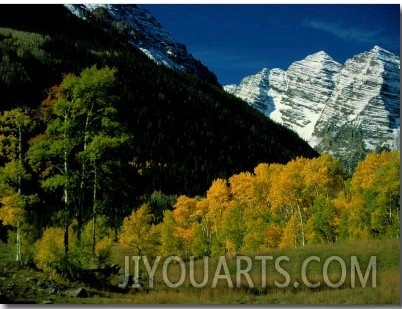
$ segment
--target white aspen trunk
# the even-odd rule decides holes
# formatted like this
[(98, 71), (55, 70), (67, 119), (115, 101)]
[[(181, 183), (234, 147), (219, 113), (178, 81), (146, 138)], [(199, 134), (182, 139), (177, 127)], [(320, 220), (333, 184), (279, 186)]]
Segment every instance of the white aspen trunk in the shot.
[[(65, 215), (64, 221), (65, 219), (64, 225), (65, 223), (64, 229), (65, 227), (64, 234), (64, 247), (65, 255), (67, 256), (69, 249), (69, 235), (68, 229), (69, 225), (68, 214), (68, 204), (69, 200), (68, 195), (68, 182), (67, 184), (68, 178), (68, 151), (64, 150), (63, 158), (64, 162), (64, 175), (66, 179), (66, 183), (64, 185), (64, 208), (65, 212), (64, 217)], [(65, 114), (64, 119), (65, 124), (67, 121), (67, 114)], [(64, 133), (64, 139), (66, 139), (66, 133)]]
[[(22, 263), (21, 252), (21, 241), (20, 228), (20, 224), (19, 220), (17, 224), (16, 247), (16, 261), (20, 263)], [(20, 126), (18, 129), (18, 154), (19, 164), (22, 164), (22, 130)], [(22, 174), (18, 173), (18, 195), (20, 198), (22, 191), (22, 184), (21, 175)]]
[[(77, 219), (78, 223), (77, 232), (77, 240), (80, 241), (81, 237), (82, 228), (84, 213), (85, 188), (85, 184), (86, 170), (87, 169), (85, 159), (82, 164), (82, 170), (81, 177), (80, 190), (81, 196), (78, 207), (78, 215)], [(90, 125), (90, 120), (92, 116), (92, 112), (94, 105), (95, 104), (92, 104), (88, 112), (85, 120), (84, 129), (83, 151), (86, 152), (88, 143), (88, 129)]]
[(21, 263), (21, 247), (20, 230), (20, 222), (18, 222), (17, 225), (17, 232), (16, 239), (17, 237), (16, 244), (17, 248), (16, 249), (16, 261), (20, 263)]
[(301, 227), (302, 239), (302, 246), (306, 245), (305, 244), (305, 241), (304, 228), (302, 215), (299, 203), (297, 203), (298, 210), (299, 214)]
[(94, 170), (94, 177), (93, 196), (93, 218), (92, 222), (93, 226), (92, 227), (93, 239), (92, 252), (94, 257), (95, 253), (96, 237), (96, 204), (97, 186), (97, 176), (96, 167)]

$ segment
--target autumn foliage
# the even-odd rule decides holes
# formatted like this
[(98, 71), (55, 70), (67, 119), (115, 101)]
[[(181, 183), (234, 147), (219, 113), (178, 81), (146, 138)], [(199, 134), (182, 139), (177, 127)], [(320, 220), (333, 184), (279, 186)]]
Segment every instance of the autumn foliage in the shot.
[(369, 154), (359, 165), (351, 179), (347, 178), (339, 161), (327, 154), (314, 159), (299, 158), (284, 165), (276, 164), (258, 164), (253, 173), (245, 172), (234, 175), (228, 179), (218, 179), (214, 181), (204, 197), (194, 197), (180, 196), (171, 211), (166, 211), (161, 225), (160, 246), (160, 253), (168, 255), (194, 256), (211, 255), (232, 252), (256, 253), (275, 248), (297, 247), (312, 243), (330, 243), (352, 239), (363, 239), (377, 237), (399, 237), (399, 151)]

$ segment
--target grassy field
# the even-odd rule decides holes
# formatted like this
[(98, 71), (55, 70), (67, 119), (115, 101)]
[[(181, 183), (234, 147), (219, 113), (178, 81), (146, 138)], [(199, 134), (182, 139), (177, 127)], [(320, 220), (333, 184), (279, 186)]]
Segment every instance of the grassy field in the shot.
[[(130, 304), (134, 303), (147, 304), (300, 304), (400, 304), (400, 244), (398, 239), (384, 239), (329, 245), (311, 245), (301, 248), (266, 252), (249, 257), (252, 264), (249, 274), (253, 287), (244, 275), (240, 276), (239, 287), (236, 278), (237, 259), (247, 259), (239, 253), (236, 258), (228, 254), (224, 261), (231, 278), (224, 278), (224, 268), (218, 267), (219, 257), (208, 258), (208, 280), (203, 288), (195, 288), (191, 282), (189, 271), (190, 263), (186, 260), (184, 282), (178, 288), (170, 288), (166, 282), (177, 283), (183, 275), (180, 263), (172, 262), (166, 267), (167, 280), (163, 273), (164, 260), (160, 261), (153, 277), (153, 287), (150, 288), (143, 261), (140, 263), (141, 289), (128, 288), (124, 291), (115, 291), (96, 289), (86, 286), (79, 282), (71, 283), (56, 277), (48, 278), (46, 274), (26, 268), (19, 268), (13, 264), (11, 251), (8, 245), (1, 245), (0, 292), (9, 302), (30, 303), (41, 303), (45, 302), (91, 304)], [(204, 278), (204, 260), (194, 261), (194, 281), (201, 284)], [(361, 279), (356, 271), (356, 284), (353, 289), (351, 279), (351, 256), (356, 256), (361, 273)], [(319, 283), (318, 287), (308, 287), (302, 276), (302, 264), (311, 256), (319, 257), (320, 261), (313, 260), (307, 264), (305, 279), (312, 283)], [(131, 256), (131, 252), (116, 245), (115, 252), (124, 273), (124, 256)], [(82, 287), (86, 290), (86, 297), (69, 297), (62, 291)], [(266, 263), (266, 287), (263, 283), (261, 258), (255, 256), (270, 256)], [(60, 293), (49, 293), (52, 284), (57, 287)], [(221, 276), (216, 282), (216, 287), (213, 286), (217, 268)], [(134, 263), (130, 262), (130, 274), (134, 274)], [(248, 266), (244, 260), (240, 265), (242, 270)], [(42, 283), (42, 289), (32, 288), (34, 282), (36, 287)], [(343, 277), (342, 266), (347, 270)], [(229, 281), (233, 283), (233, 287), (229, 287)], [(374, 267), (373, 256), (377, 262)], [(274, 265), (277, 260), (280, 267)], [(339, 284), (336, 288), (329, 286)], [(324, 269), (327, 260), (328, 267)], [(154, 261), (150, 261), (151, 267)]]

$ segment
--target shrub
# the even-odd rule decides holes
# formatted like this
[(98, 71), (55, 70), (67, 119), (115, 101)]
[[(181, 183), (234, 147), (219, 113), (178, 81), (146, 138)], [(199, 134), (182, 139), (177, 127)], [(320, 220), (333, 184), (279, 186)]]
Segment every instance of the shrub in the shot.
[(37, 254), (35, 259), (37, 267), (45, 271), (51, 271), (55, 270), (57, 266), (61, 265), (63, 260), (65, 256), (64, 247), (64, 233), (63, 229), (55, 227), (50, 227), (45, 230), (41, 239), (36, 243), (37, 250)]

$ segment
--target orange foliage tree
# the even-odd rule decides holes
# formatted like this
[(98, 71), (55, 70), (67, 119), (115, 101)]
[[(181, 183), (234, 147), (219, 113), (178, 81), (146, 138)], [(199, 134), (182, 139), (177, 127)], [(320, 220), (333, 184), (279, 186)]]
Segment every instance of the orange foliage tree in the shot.
[(176, 248), (175, 252), (190, 255), (221, 254), (228, 251), (251, 253), (277, 248), (304, 246), (307, 243), (331, 243), (341, 239), (369, 238), (378, 235), (398, 236), (399, 230), (399, 151), (378, 154), (371, 154), (359, 164), (352, 178), (347, 180), (342, 166), (338, 160), (326, 154), (314, 159), (297, 158), (286, 164), (260, 164), (254, 169), (254, 173), (244, 172), (231, 176), (228, 180), (220, 179), (215, 180), (203, 198), (179, 197), (173, 211), (166, 212), (161, 230), (174, 238), (169, 247), (167, 237), (161, 236), (161, 242), (165, 247)]

